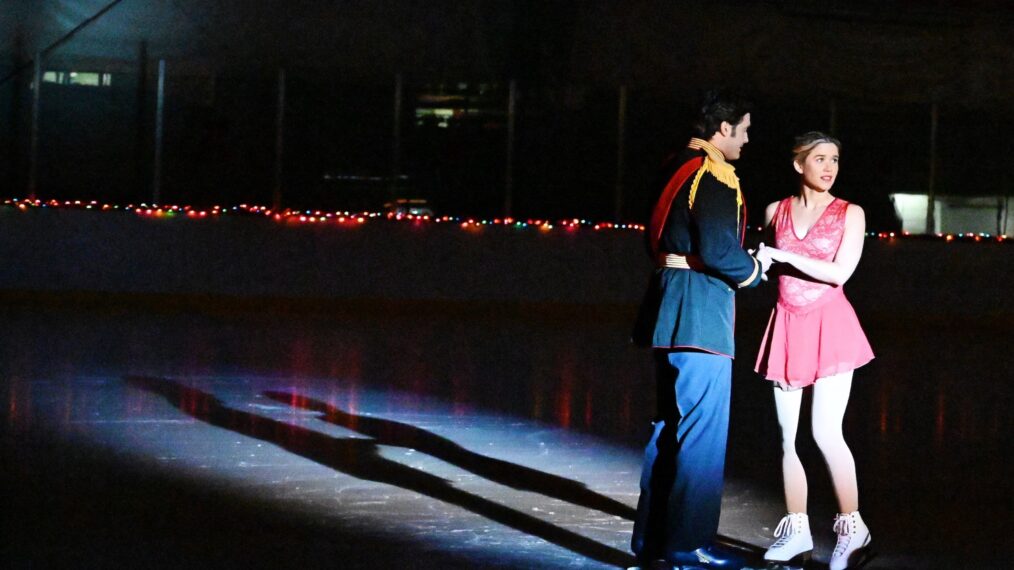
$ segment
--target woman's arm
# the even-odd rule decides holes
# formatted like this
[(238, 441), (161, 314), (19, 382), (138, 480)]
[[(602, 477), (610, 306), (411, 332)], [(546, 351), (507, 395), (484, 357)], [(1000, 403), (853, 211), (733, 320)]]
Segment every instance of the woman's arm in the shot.
[(769, 229), (780, 202), (776, 201), (768, 205), (765, 210), (765, 218), (764, 225), (765, 231)]
[(763, 248), (770, 250), (771, 257), (776, 261), (788, 263), (803, 273), (815, 279), (837, 286), (843, 285), (852, 275), (860, 259), (865, 237), (865, 216), (862, 208), (854, 204), (850, 204), (846, 212), (845, 226), (841, 244), (833, 261), (823, 261), (773, 248)]

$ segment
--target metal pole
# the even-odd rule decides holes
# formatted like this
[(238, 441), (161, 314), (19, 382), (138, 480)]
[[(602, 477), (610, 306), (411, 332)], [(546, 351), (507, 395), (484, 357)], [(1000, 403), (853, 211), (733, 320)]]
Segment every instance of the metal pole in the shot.
[(1007, 235), (1008, 225), (1008, 220), (1010, 216), (1010, 211), (1009, 202), (1010, 196), (1004, 196), (1003, 199), (1002, 206), (1003, 214), (1001, 226), (998, 230), (998, 235)]
[(505, 179), (504, 216), (509, 218), (512, 214), (513, 204), (513, 177), (516, 116), (517, 90), (516, 80), (512, 79), (509, 84), (508, 104), (507, 113), (507, 138)]
[(278, 94), (276, 124), (275, 159), (275, 181), (273, 195), (273, 209), (280, 209), (281, 203), (283, 184), (284, 129), (285, 112), (286, 102), (286, 78), (284, 68), (280, 68), (278, 75)]
[[(25, 183), (23, 167), (22, 128), (22, 101), (23, 97), (22, 88), (24, 84), (23, 79), (19, 77), (16, 81), (11, 82), (10, 91), (11, 101), (9, 119), (9, 145), (7, 151), (9, 155), (11, 171), (11, 188), (20, 191)], [(12, 62), (15, 68), (21, 66), (26, 59), (24, 52), (24, 41), (20, 30), (18, 30), (15, 40)]]
[(148, 61), (147, 41), (142, 41), (139, 46), (137, 75), (135, 127), (134, 164), (134, 183), (139, 192), (145, 186), (147, 135), (146, 128), (147, 124), (146, 120), (148, 109), (147, 87)]
[(931, 234), (936, 233), (935, 206), (936, 156), (937, 137), (939, 113), (938, 103), (934, 101), (931, 106), (930, 149), (929, 166), (926, 229), (926, 234)]
[(625, 170), (624, 158), (625, 156), (625, 136), (627, 113), (628, 94), (627, 86), (623, 85), (619, 89), (618, 118), (617, 145), (616, 180), (614, 214), (614, 221), (620, 222), (622, 218), (624, 186)]
[(165, 95), (166, 63), (165, 59), (159, 59), (156, 104), (155, 139), (152, 196), (152, 202), (157, 205), (160, 201), (161, 189), (162, 154), (163, 152), (163, 126)]
[(392, 144), (389, 187), (390, 198), (396, 198), (396, 190), (401, 169), (401, 135), (403, 92), (403, 74), (397, 73), (395, 79), (392, 134)]
[(37, 51), (34, 63), (32, 102), (32, 109), (30, 139), (29, 176), (27, 191), (27, 196), (30, 201), (36, 199), (37, 185), (39, 134), (40, 110), (40, 95), (42, 87), (42, 53)]
[(997, 235), (1004, 235), (1004, 222), (1006, 215), (1005, 206), (1006, 202), (1006, 198), (1002, 196), (998, 196), (997, 200)]

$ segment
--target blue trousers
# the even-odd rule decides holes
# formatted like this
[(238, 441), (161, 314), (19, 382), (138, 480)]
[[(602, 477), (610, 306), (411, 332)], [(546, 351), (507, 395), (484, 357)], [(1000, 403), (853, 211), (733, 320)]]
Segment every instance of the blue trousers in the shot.
[(690, 551), (710, 543), (717, 534), (724, 480), (724, 470), (729, 418), (732, 361), (729, 357), (699, 352), (659, 352), (657, 356), (658, 419), (654, 422), (654, 432), (646, 448), (640, 485), (641, 490), (632, 537), (632, 550), (640, 560), (671, 559), (673, 553)]

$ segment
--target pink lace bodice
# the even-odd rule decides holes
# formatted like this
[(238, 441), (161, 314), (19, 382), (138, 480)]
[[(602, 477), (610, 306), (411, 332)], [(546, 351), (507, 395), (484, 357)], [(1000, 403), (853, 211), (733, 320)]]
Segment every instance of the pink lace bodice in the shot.
[[(801, 240), (797, 234), (791, 216), (791, 197), (780, 202), (773, 219), (776, 247), (780, 249), (819, 260), (832, 261), (837, 253), (844, 232), (845, 218), (848, 202), (835, 198)], [(816, 301), (835, 286), (802, 276), (798, 273), (779, 275), (779, 303), (790, 308), (801, 308)]]

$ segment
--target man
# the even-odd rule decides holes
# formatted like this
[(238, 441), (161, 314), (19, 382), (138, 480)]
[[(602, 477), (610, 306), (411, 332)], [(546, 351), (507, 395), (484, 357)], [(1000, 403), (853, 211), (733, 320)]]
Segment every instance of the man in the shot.
[(735, 289), (757, 286), (772, 262), (763, 252), (756, 258), (742, 248), (746, 225), (746, 212), (738, 178), (730, 161), (737, 160), (748, 138), (750, 104), (733, 93), (712, 90), (703, 98), (694, 127), (697, 135), (671, 165), (670, 177), (654, 210), (648, 229), (649, 248), (659, 268), (655, 273), (648, 306), (642, 307), (642, 326), (648, 334), (642, 341), (653, 347), (658, 366), (658, 418), (646, 450), (631, 548), (644, 568), (740, 568), (743, 561), (714, 547), (720, 512), (730, 401)]

